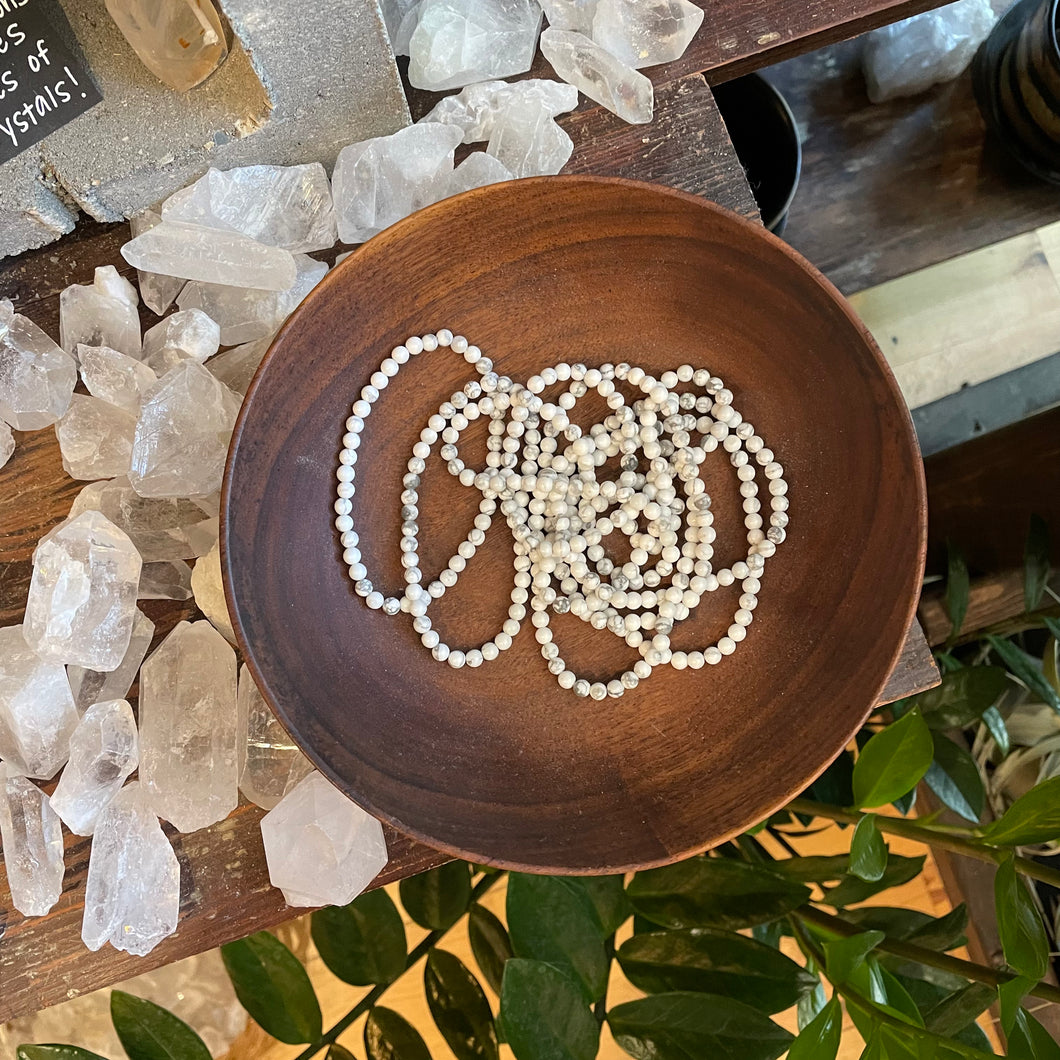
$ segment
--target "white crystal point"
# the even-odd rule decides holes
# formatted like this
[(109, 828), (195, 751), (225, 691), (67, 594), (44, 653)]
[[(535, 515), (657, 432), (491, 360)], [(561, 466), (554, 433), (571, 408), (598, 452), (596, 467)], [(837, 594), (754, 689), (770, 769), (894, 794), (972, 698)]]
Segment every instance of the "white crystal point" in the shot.
[(193, 497), (212, 493), (220, 488), (229, 440), (241, 402), (201, 365), (189, 358), (167, 372), (145, 396), (136, 425), (128, 477), (132, 487), (143, 497)]
[(202, 363), (217, 352), (221, 341), (220, 326), (208, 315), (199, 308), (183, 309), (178, 312), (168, 316), (144, 334), (142, 360), (158, 374), (163, 374), (184, 360), (189, 359)]
[(131, 707), (125, 699), (98, 702), (88, 709), (70, 738), (70, 756), (51, 799), (52, 808), (71, 832), (83, 836), (92, 835), (99, 815), (121, 788), (128, 776), (136, 769), (138, 761), (138, 743), (136, 725)]
[(598, 0), (538, 0), (543, 9), (549, 26), (554, 29), (569, 30), (591, 35), (593, 20)]
[(455, 195), (463, 192), (495, 183), (513, 179), (514, 175), (496, 158), (484, 152), (475, 152), (467, 157), (453, 172), (448, 188), (448, 195)]
[[(185, 282), (182, 278), (138, 270), (138, 279), (140, 294), (144, 303), (157, 315), (164, 314), (180, 292)], [(161, 222), (161, 215), (158, 208), (146, 210), (130, 220), (131, 236), (136, 237), (156, 226)]]
[(328, 271), (326, 263), (317, 261), (304, 254), (295, 254), (296, 280), (292, 287), (283, 292), (195, 282), (189, 282), (179, 296), (178, 303), (182, 310), (199, 309), (219, 324), (221, 344), (229, 346), (272, 337), (290, 314)]
[(138, 414), (143, 394), (157, 381), (157, 375), (152, 368), (138, 360), (105, 346), (92, 347), (80, 343), (77, 348), (77, 357), (80, 364), (81, 376), (90, 394), (133, 415)]
[(26, 643), (21, 624), (0, 628), (0, 758), (19, 773), (39, 779), (50, 779), (62, 766), (69, 754), (69, 738), (77, 723), (78, 717), (66, 672), (62, 666), (44, 661)]
[[(388, 29), (393, 51), (396, 56), (409, 56), (411, 37), (418, 23), (420, 10), (425, 0), (413, 0), (412, 4), (404, 12), (394, 31), (389, 28), (390, 24), (388, 20)], [(406, 0), (398, 0), (400, 4)]]
[(60, 897), (65, 869), (60, 821), (51, 805), (48, 796), (30, 781), (0, 763), (0, 836), (12, 904), (25, 916), (43, 916), (54, 906)]
[(52, 425), (66, 412), (77, 380), (77, 363), (28, 318), (15, 313), (10, 300), (0, 299), (0, 418), (16, 430), (35, 430)]
[(88, 949), (97, 950), (109, 941), (114, 947), (142, 957), (176, 929), (179, 912), (180, 873), (179, 862), (155, 815), (151, 810), (142, 784), (133, 782), (121, 789), (99, 815), (92, 844), (85, 891), (82, 937)]
[(233, 649), (207, 621), (192, 623), (180, 622), (141, 667), (139, 710), (140, 732), (140, 779), (154, 812), (182, 832), (191, 832), (225, 818), (238, 803), (237, 708), (236, 661)]
[(99, 512), (87, 511), (58, 525), (40, 540), (33, 555), (33, 572), (27, 601), (23, 632), (27, 643), (47, 662), (71, 663), (98, 671), (111, 671), (120, 664), (128, 648), (136, 612), (135, 599), (143, 561), (128, 536)]
[(235, 231), (266, 245), (283, 248), (293, 253), (329, 249), (337, 237), (331, 190), (325, 170), (319, 162), (293, 166), (257, 165), (222, 171), (211, 169), (195, 183), (171, 195), (162, 206), (162, 220), (187, 223), (220, 230)]
[(63, 467), (73, 479), (96, 479), (113, 477), (125, 474), (129, 469), (137, 420), (135, 415), (99, 398), (78, 394), (74, 394), (66, 411), (55, 427), (62, 457)]
[(636, 69), (673, 61), (682, 56), (704, 20), (704, 10), (689, 0), (598, 0), (592, 24), (591, 38), (622, 62)]
[(15, 443), (12, 431), (5, 421), (0, 420), (0, 469), (5, 465), (13, 454), (15, 449)]
[(271, 343), (271, 336), (237, 346), (218, 355), (207, 364), (208, 370), (221, 382), (236, 394), (245, 395), (249, 386)]
[(279, 290), (288, 289), (295, 281), (295, 264), (289, 252), (280, 248), (267, 246), (236, 232), (225, 231), (163, 220), (160, 224), (137, 236), (121, 248), (122, 256), (138, 269), (207, 282)]
[(117, 274), (112, 265), (96, 269), (97, 281), (90, 285), (70, 285), (62, 291), (60, 297), (60, 344), (69, 354), (74, 354), (78, 345), (107, 346), (134, 358), (139, 358), (141, 346), (141, 333), (135, 292), (130, 284)]
[(88, 510), (100, 511), (129, 536), (145, 563), (195, 558), (208, 552), (218, 537), (218, 519), (206, 514), (198, 504), (186, 498), (145, 498), (135, 492), (125, 477), (119, 477), (112, 480), (92, 483), (83, 488), (69, 511), (71, 518)]
[(536, 0), (424, 0), (418, 11), (418, 19), (409, 41), (409, 81), (418, 88), (440, 91), (494, 78), (502, 78), (528, 71), (533, 61), (542, 13)]
[(541, 51), (559, 76), (583, 93), (629, 123), (644, 124), (651, 121), (653, 110), (653, 89), (651, 81), (645, 76), (617, 59), (582, 33), (550, 29), (541, 34)]
[(144, 564), (137, 592), (137, 599), (186, 600), (192, 598), (192, 568), (182, 560), (150, 563)]
[(239, 745), (240, 749), (240, 789), (250, 801), (267, 810), (276, 806), (284, 795), (312, 771), (312, 765), (292, 740), (260, 693), (247, 667), (243, 665), (240, 670), (238, 688)]
[(553, 120), (548, 108), (538, 103), (513, 103), (506, 106), (497, 119), (486, 152), (495, 157), (517, 178), (557, 174), (571, 157), (574, 145), (569, 135)]
[(235, 643), (235, 638), (226, 602), (221, 571), (219, 545), (219, 540), (206, 555), (197, 561), (191, 575), (191, 587), (194, 594), (196, 604), (213, 626), (231, 643)]
[(316, 771), (298, 782), (260, 822), (271, 883), (282, 891), (289, 906), (346, 905), (361, 893), (387, 864), (388, 856), (380, 823), (336, 789)]
[(421, 121), (454, 125), (462, 130), (464, 143), (487, 141), (492, 135), (496, 119), (501, 112), (511, 105), (538, 105), (546, 107), (552, 117), (574, 110), (578, 101), (578, 90), (566, 83), (544, 79), (528, 79), (516, 82), (491, 81), (467, 86), (458, 93), (442, 99)]
[(349, 243), (362, 243), (409, 214), (444, 197), (453, 168), (454, 150), (463, 137), (458, 127), (436, 123), (418, 123), (389, 136), (371, 139), (347, 146), (340, 151), (335, 167), (333, 184), (340, 239)]
[(85, 711), (95, 703), (123, 699), (128, 693), (151, 643), (155, 628), (154, 623), (137, 608), (135, 615), (129, 646), (119, 666), (110, 672), (96, 671), (73, 665), (67, 667), (68, 678), (78, 712), (83, 716)]

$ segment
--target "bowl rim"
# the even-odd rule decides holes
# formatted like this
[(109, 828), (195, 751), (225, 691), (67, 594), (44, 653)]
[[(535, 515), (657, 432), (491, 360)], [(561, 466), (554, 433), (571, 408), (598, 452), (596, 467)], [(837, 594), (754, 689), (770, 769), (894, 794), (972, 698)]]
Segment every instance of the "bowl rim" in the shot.
[[(716, 214), (746, 231), (752, 239), (762, 239), (809, 276), (855, 328), (873, 358), (900, 416), (900, 445), (909, 449), (912, 459), (917, 514), (915, 566), (922, 580), (927, 550), (927, 510), (926, 477), (912, 418), (895, 376), (874, 337), (838, 288), (815, 266), (782, 239), (760, 224), (702, 196), (659, 184), (619, 177), (572, 174), (511, 180), (471, 190), (430, 205), (399, 220), (354, 250), (345, 261), (353, 261), (365, 248), (401, 238), (424, 217), (450, 209), (453, 201), (498, 194), (496, 189), (517, 183), (523, 187), (555, 182), (625, 187), (668, 197)], [(784, 786), (782, 795), (752, 822), (650, 861), (583, 867), (531, 864), (510, 859), (490, 857), (429, 835), (378, 806), (368, 794), (350, 792), (350, 785), (309, 756), (314, 768), (357, 805), (398, 832), (433, 849), (457, 858), (506, 870), (546, 875), (597, 875), (626, 873), (667, 866), (712, 849), (745, 832), (748, 827), (774, 814), (815, 781), (849, 745), (872, 711), (893, 673), (915, 622), (920, 592), (914, 587), (905, 610), (905, 631), (890, 656), (890, 662), (863, 715), (845, 735), (837, 751), (810, 774)], [(220, 496), (220, 562), (225, 599), (238, 648), (256, 685), (281, 724), (283, 719), (263, 687), (268, 687), (248, 646), (240, 609), (236, 607), (228, 542), (229, 515), (235, 457), (242, 440), (252, 399), (284, 336), (307, 306), (302, 302), (273, 337), (244, 397), (229, 444)], [(342, 281), (339, 268), (333, 266), (311, 293)]]

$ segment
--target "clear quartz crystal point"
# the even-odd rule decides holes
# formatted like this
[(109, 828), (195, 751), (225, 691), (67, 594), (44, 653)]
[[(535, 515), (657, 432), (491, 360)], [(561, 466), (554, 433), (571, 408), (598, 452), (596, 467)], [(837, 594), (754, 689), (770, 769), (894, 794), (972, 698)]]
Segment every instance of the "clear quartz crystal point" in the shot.
[(704, 10), (689, 0), (597, 0), (591, 34), (594, 41), (628, 66), (638, 69), (676, 60), (683, 54), (703, 22)]
[(156, 373), (147, 365), (138, 360), (105, 346), (93, 347), (79, 344), (76, 351), (82, 378), (91, 395), (133, 415), (138, 413), (143, 395), (157, 380)]
[(573, 154), (573, 140), (554, 120), (548, 107), (538, 102), (508, 104), (497, 118), (487, 149), (488, 154), (496, 158), (517, 178), (557, 174)]
[(575, 109), (578, 102), (578, 89), (566, 83), (544, 79), (527, 79), (515, 82), (491, 81), (466, 86), (460, 92), (443, 98), (420, 120), (458, 126), (462, 130), (464, 143), (484, 142), (491, 138), (497, 117), (511, 106), (545, 107), (552, 118)]
[(64, 469), (72, 478), (86, 480), (112, 477), (125, 474), (129, 469), (136, 423), (135, 414), (94, 396), (74, 394), (66, 411), (55, 427)]
[(475, 152), (467, 157), (453, 172), (448, 188), (448, 195), (455, 195), (465, 191), (512, 179), (515, 177), (500, 160), (485, 152)]
[(67, 666), (67, 674), (78, 712), (83, 715), (88, 708), (99, 702), (124, 699), (136, 678), (140, 666), (150, 646), (155, 630), (154, 623), (137, 608), (128, 649), (119, 666), (111, 671), (97, 671), (74, 665)]
[(180, 877), (179, 862), (152, 809), (142, 784), (133, 782), (121, 789), (99, 815), (94, 833), (85, 888), (82, 939), (90, 950), (99, 950), (106, 942), (131, 954), (142, 956), (175, 931), (179, 915)]
[(206, 367), (216, 378), (236, 394), (245, 395), (253, 378), (267, 351), (271, 342), (271, 336), (242, 344), (217, 355), (209, 361)]
[(192, 568), (182, 560), (168, 561), (144, 564), (137, 592), (137, 599), (189, 600), (193, 595), (192, 582)]
[(318, 773), (314, 771), (294, 786), (260, 822), (271, 883), (282, 890), (288, 906), (346, 905), (361, 893), (386, 865), (388, 858), (385, 841), (380, 823), (341, 793)]
[(192, 308), (182, 310), (166, 317), (158, 324), (148, 330), (144, 335), (142, 359), (156, 373), (163, 374), (184, 360), (189, 359), (202, 363), (215, 354), (220, 346), (221, 338), (219, 325), (200, 309)]
[(591, 35), (594, 15), (598, 0), (538, 0), (542, 7), (550, 28), (580, 32), (586, 35)]
[(131, 283), (118, 274), (113, 266), (96, 267), (92, 285), (70, 285), (60, 293), (60, 345), (73, 356), (79, 344), (96, 347), (107, 346), (138, 360), (141, 348), (141, 336), (139, 316), (137, 311), (138, 295)]
[(97, 702), (85, 713), (70, 739), (70, 756), (52, 797), (52, 807), (71, 832), (84, 836), (92, 835), (99, 815), (121, 788), (127, 778), (136, 768), (138, 760), (138, 745), (136, 725), (130, 704), (123, 699)]
[(13, 434), (11, 429), (4, 420), (0, 420), (0, 469), (5, 465), (13, 454), (15, 449), (15, 443)]
[(144, 65), (161, 81), (176, 91), (184, 92), (200, 84), (219, 68), (228, 55), (226, 36), (216, 9), (210, 0), (106, 0), (107, 11)]
[(219, 541), (216, 541), (210, 551), (203, 557), (197, 561), (191, 575), (191, 588), (194, 595), (196, 604), (213, 626), (231, 643), (236, 642), (224, 592), (220, 562)]
[[(155, 314), (161, 316), (174, 301), (186, 282), (183, 278), (137, 270), (140, 295), (143, 301)], [(135, 238), (159, 224), (162, 218), (158, 207), (144, 211), (130, 220), (131, 235)]]
[(642, 125), (651, 121), (653, 110), (653, 85), (647, 77), (622, 62), (584, 34), (549, 28), (541, 36), (541, 51), (559, 76), (587, 96), (630, 123)]
[(0, 299), (0, 418), (16, 430), (34, 430), (52, 425), (67, 411), (77, 379), (77, 367), (73, 358), (27, 318), (15, 312), (10, 300)]
[(43, 916), (54, 906), (60, 897), (65, 869), (60, 821), (50, 803), (48, 796), (28, 780), (0, 762), (0, 836), (12, 904), (25, 916)]

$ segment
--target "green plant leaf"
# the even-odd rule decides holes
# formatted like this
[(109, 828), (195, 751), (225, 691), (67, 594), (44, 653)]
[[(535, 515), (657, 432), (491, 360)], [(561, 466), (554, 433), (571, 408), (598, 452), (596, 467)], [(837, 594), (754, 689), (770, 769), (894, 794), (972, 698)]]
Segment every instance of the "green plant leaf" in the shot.
[(1026, 976), (1018, 976), (998, 986), (999, 1005), (1002, 1028), (1007, 1037), (1011, 1034), (1020, 1005), (1030, 989), (1036, 984), (1036, 980)]
[(562, 971), (542, 962), (515, 958), (506, 963), (502, 982), (500, 1012), (505, 1037), (517, 1060), (595, 1060), (599, 1044), (599, 1027), (579, 987)]
[(923, 780), (940, 800), (957, 814), (974, 823), (978, 823), (985, 804), (985, 791), (982, 777), (974, 760), (965, 748), (941, 733), (932, 732), (934, 758)]
[(837, 999), (833, 998), (801, 1032), (793, 1043), (788, 1054), (788, 1060), (835, 1060), (841, 1040), (842, 1028), (842, 1009)]
[(902, 1014), (910, 1023), (923, 1027), (924, 1020), (914, 1000), (900, 980), (881, 964), (879, 968), (879, 975), (883, 984), (888, 1005)]
[(625, 893), (623, 876), (619, 875), (584, 877), (576, 877), (579, 885), (587, 894), (595, 909), (601, 925), (606, 935), (612, 935), (632, 914), (632, 908)]
[(610, 962), (605, 944), (606, 933), (600, 921), (594, 902), (580, 879), (510, 873), (506, 901), (506, 915), (513, 951), (519, 957), (543, 961), (567, 971), (581, 986), (588, 1001), (599, 1000), (606, 991)]
[(830, 941), (823, 943), (828, 977), (832, 982), (841, 983), (848, 981), (879, 943), (885, 939), (884, 932), (871, 930), (849, 937)]
[(402, 904), (412, 920), (420, 926), (432, 930), (446, 930), (458, 921), (470, 905), (472, 888), (468, 863), (454, 860), (439, 867), (399, 881), (399, 893)]
[(116, 989), (111, 992), (110, 1012), (115, 1031), (130, 1060), (210, 1060), (210, 1051), (199, 1036), (182, 1020), (161, 1006)]
[(828, 891), (823, 900), (828, 904), (838, 908), (862, 902), (883, 891), (910, 881), (922, 871), (926, 856), (910, 858), (889, 853), (887, 866), (880, 880), (873, 882), (862, 880), (850, 874), (842, 880), (838, 886)]
[(655, 995), (616, 1006), (607, 1014), (607, 1021), (617, 1044), (637, 1060), (689, 1060), (708, 1057), (712, 1060), (774, 1060), (789, 1048), (794, 1037), (759, 1011), (732, 999), (691, 992), (673, 992)]
[(374, 985), (393, 982), (406, 968), (407, 944), (402, 917), (385, 889), (379, 888), (362, 894), (347, 906), (323, 908), (313, 913), (311, 919), (311, 934), (322, 960), (337, 977), (353, 985)]
[(514, 955), (509, 936), (503, 924), (494, 914), (476, 902), (471, 908), (468, 923), (468, 927), (471, 949), (482, 975), (494, 991), (499, 994), (505, 962)]
[(883, 838), (877, 829), (875, 816), (870, 814), (861, 818), (856, 827), (851, 840), (850, 857), (850, 870), (852, 874), (865, 881), (876, 882), (882, 878), (887, 866), (888, 850)]
[(333, 1043), (329, 1048), (326, 1056), (326, 1060), (356, 1060), (355, 1056), (347, 1049), (337, 1043)]
[(662, 868), (637, 873), (626, 890), (636, 912), (661, 926), (670, 928), (701, 927), (735, 930), (778, 919), (806, 902), (810, 896), (809, 888), (759, 866), (718, 857), (696, 857)]
[(951, 622), (951, 632), (947, 640), (947, 648), (953, 645), (959, 637), (967, 611), (970, 589), (969, 575), (966, 562), (959, 548), (953, 542), (947, 542), (947, 579), (945, 597), (946, 610)]
[(932, 729), (943, 730), (962, 728), (979, 720), (987, 709), (995, 704), (1009, 683), (1006, 671), (1002, 667), (990, 666), (970, 666), (943, 675), (941, 684), (914, 697), (912, 701), (920, 711), (926, 724)]
[(769, 1014), (786, 1010), (818, 985), (818, 979), (772, 947), (735, 933), (706, 929), (685, 929), (633, 936), (619, 948), (617, 955), (620, 966), (631, 983), (647, 993), (690, 991), (731, 997)]
[(983, 712), (982, 721), (994, 740), (999, 752), (1003, 756), (1009, 755), (1010, 749), (1010, 740), (1005, 721), (997, 707), (993, 706)]
[(416, 1029), (395, 1011), (381, 1006), (375, 1006), (369, 1013), (364, 1029), (363, 1037), (368, 1060), (431, 1060), (431, 1054), (425, 1042)]
[(850, 860), (848, 855), (815, 855), (809, 856), (785, 858), (772, 864), (771, 870), (786, 878), (805, 883), (820, 883), (839, 880), (850, 872)]
[(990, 634), (986, 639), (1012, 674), (1022, 682), (1027, 688), (1055, 711), (1060, 712), (1060, 695), (1038, 668), (1036, 661), (1010, 640)]
[(852, 779), (853, 775), (854, 757), (850, 751), (844, 750), (837, 757), (809, 788), (807, 794), (810, 798), (823, 803), (839, 806), (847, 806), (853, 803)]
[(937, 1043), (927, 1039), (922, 1039), (902, 1032), (890, 1025), (876, 1024), (860, 1060), (937, 1060)]
[(941, 917), (936, 918), (916, 910), (879, 906), (868, 906), (844, 911), (843, 919), (865, 929), (874, 929), (882, 931), (890, 938), (914, 942), (918, 945), (938, 951), (947, 951), (965, 943), (964, 933), (968, 920), (967, 907), (962, 903)]
[(435, 1023), (458, 1060), (497, 1060), (498, 1054), (497, 1036), (489, 1003), (478, 981), (458, 958), (445, 950), (434, 949), (429, 952), (424, 973), (424, 982), (428, 1005)]
[(924, 1015), (924, 1022), (928, 1030), (943, 1037), (954, 1037), (971, 1024), (994, 1002), (995, 990), (983, 983), (969, 983), (966, 987), (948, 996), (929, 1009)]
[(1047, 585), (1050, 572), (1050, 548), (1049, 531), (1046, 523), (1037, 513), (1031, 514), (1024, 553), (1024, 602), (1026, 612), (1032, 612), (1038, 608)]
[(16, 1054), (16, 1060), (107, 1060), (96, 1053), (67, 1044), (25, 1044), (17, 1047)]
[(267, 1033), (287, 1044), (311, 1043), (317, 1040), (323, 1031), (321, 1011), (308, 975), (299, 961), (283, 943), (267, 932), (259, 932), (245, 939), (221, 946), (222, 958), (239, 1000), (251, 1016)]
[(797, 1004), (797, 1025), (800, 1032), (806, 1028), (820, 1013), (825, 1007), (828, 1001), (822, 982), (817, 978), (816, 986), (812, 991), (800, 998)]
[(933, 750), (930, 731), (918, 711), (912, 711), (873, 736), (861, 751), (854, 765), (853, 786), (855, 807), (862, 808), (881, 806), (894, 801), (915, 787), (931, 764)]
[(1060, 775), (1039, 783), (1012, 804), (1003, 816), (986, 827), (981, 833), (984, 840), (991, 844), (1001, 846), (1016, 846), (1043, 843), (1060, 838)]
[(1060, 1045), (1033, 1015), (1022, 1008), (1016, 1014), (1013, 1030), (1008, 1038), (1008, 1057), (1012, 1060), (1060, 1060)]
[(1040, 980), (1047, 973), (1049, 947), (1044, 925), (1024, 882), (1016, 871), (1014, 859), (1010, 857), (999, 865), (995, 878), (995, 907), (1000, 938), (1006, 962), (1020, 975)]

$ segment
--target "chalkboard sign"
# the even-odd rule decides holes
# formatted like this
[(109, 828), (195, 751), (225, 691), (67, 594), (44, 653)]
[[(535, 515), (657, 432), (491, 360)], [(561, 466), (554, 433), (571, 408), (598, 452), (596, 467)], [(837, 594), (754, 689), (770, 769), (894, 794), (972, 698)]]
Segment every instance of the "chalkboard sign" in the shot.
[(102, 99), (83, 62), (71, 52), (64, 39), (73, 37), (61, 11), (54, 3), (46, 6), (39, 0), (0, 0), (0, 163), (6, 162), (81, 114)]

